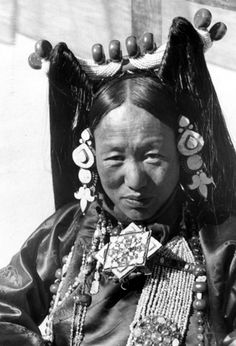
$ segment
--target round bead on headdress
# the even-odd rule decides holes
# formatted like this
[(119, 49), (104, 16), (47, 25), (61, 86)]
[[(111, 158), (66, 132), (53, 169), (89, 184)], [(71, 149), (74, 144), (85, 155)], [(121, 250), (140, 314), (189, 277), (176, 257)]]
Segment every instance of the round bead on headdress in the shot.
[[(116, 40), (110, 41), (109, 48), (109, 58), (106, 59), (103, 47), (101, 44), (97, 43), (92, 46), (92, 53), (93, 59), (84, 59), (77, 57), (79, 63), (84, 71), (93, 80), (111, 77), (118, 72), (124, 72), (128, 70), (143, 69), (156, 69), (160, 66), (166, 46), (166, 44), (157, 47), (152, 33), (147, 32), (143, 34), (141, 47), (139, 47), (135, 36), (129, 36), (125, 42), (128, 55), (122, 57), (122, 53), (120, 41)], [(212, 16), (210, 11), (206, 9), (201, 9), (194, 15), (194, 25), (202, 40), (205, 51), (211, 47), (213, 42), (221, 39), (225, 35), (227, 28), (225, 24), (221, 22), (215, 23), (208, 31), (208, 27), (211, 25)], [(29, 63), (32, 68), (39, 69), (41, 68), (43, 60), (50, 60), (50, 54), (52, 50), (52, 45), (47, 40), (41, 40), (35, 43), (35, 52), (29, 56)]]

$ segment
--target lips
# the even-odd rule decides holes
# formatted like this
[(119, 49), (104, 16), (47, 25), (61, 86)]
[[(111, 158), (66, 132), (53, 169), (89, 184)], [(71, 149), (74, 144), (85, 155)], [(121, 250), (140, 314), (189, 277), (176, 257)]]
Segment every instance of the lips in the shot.
[(123, 202), (128, 206), (135, 208), (141, 208), (145, 207), (150, 203), (151, 199), (151, 197), (133, 195), (129, 195), (122, 198)]

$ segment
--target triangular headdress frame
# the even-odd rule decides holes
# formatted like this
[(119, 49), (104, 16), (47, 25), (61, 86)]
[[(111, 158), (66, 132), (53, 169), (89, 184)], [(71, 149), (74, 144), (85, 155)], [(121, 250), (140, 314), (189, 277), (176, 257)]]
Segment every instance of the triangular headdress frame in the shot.
[[(128, 71), (152, 69), (161, 80), (172, 88), (179, 113), (187, 115), (205, 139), (204, 161), (208, 170), (214, 178), (217, 188), (214, 193), (212, 188), (208, 205), (209, 215), (215, 212), (214, 207), (224, 216), (225, 208), (225, 203), (233, 205), (232, 186), (222, 183), (225, 179), (225, 171), (229, 175), (235, 176), (235, 153), (227, 131), (216, 94), (205, 62), (204, 51), (209, 48), (214, 40), (218, 40), (223, 37), (226, 31), (226, 26), (222, 23), (217, 23), (208, 31), (211, 20), (211, 15), (209, 11), (202, 9), (195, 16), (195, 29), (191, 23), (184, 18), (178, 17), (173, 20), (170, 30), (167, 44), (157, 48), (151, 38), (144, 42), (145, 51), (142, 55), (134, 37), (126, 40), (128, 57), (121, 57), (119, 42), (113, 40), (110, 44), (110, 59), (106, 60), (101, 45), (93, 45), (93, 60), (77, 59), (64, 43), (60, 43), (53, 49), (48, 41), (38, 41), (35, 51), (29, 58), (30, 65), (34, 68), (40, 68), (43, 62), (48, 63), (50, 118), (51, 140), (51, 156), (54, 192), (56, 209), (73, 200), (73, 193), (78, 187), (77, 170), (73, 162), (71, 155), (76, 140), (73, 129), (77, 128), (76, 133), (81, 133), (83, 129), (89, 126), (87, 115), (92, 102), (94, 93), (100, 85), (111, 79), (117, 78)], [(222, 162), (226, 150), (234, 159), (231, 161), (226, 159)], [(181, 179), (185, 179), (184, 175)]]

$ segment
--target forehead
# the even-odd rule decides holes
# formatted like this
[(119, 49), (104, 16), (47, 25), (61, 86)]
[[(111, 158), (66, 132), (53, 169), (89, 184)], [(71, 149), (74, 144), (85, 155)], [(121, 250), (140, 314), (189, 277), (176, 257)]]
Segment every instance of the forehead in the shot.
[(100, 122), (94, 132), (95, 142), (104, 145), (111, 145), (119, 142), (124, 143), (130, 143), (131, 141), (135, 145), (143, 145), (146, 143), (163, 143), (174, 137), (174, 131), (170, 128), (144, 109), (129, 103), (125, 103), (114, 109), (107, 114)]

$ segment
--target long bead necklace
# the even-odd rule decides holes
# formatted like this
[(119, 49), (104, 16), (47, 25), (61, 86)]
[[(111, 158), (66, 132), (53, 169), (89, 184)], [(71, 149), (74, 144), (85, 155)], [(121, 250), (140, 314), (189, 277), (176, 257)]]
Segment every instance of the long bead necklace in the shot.
[[(83, 339), (83, 327), (86, 315), (87, 308), (91, 303), (91, 294), (95, 294), (98, 292), (101, 267), (95, 258), (95, 254), (104, 246), (105, 240), (110, 231), (111, 227), (110, 221), (106, 221), (102, 210), (99, 208), (97, 211), (99, 216), (98, 220), (89, 251), (83, 250), (82, 262), (80, 270), (73, 283), (69, 285), (69, 286), (62, 298), (61, 294), (62, 288), (64, 283), (67, 271), (70, 265), (74, 250), (74, 246), (72, 246), (70, 253), (62, 259), (64, 264), (62, 269), (58, 269), (55, 274), (56, 278), (54, 284), (50, 285), (50, 290), (53, 294), (50, 308), (46, 323), (46, 328), (44, 338), (48, 345), (53, 342), (53, 318), (56, 310), (77, 288), (78, 292), (74, 297), (73, 314), (70, 335), (70, 346), (79, 346)], [(88, 276), (94, 273), (94, 276), (91, 287), (86, 284)]]
[[(174, 238), (163, 248), (159, 250), (158, 254), (153, 262), (151, 275), (147, 278), (138, 303), (134, 319), (130, 327), (131, 332), (126, 346), (140, 346), (169, 345), (176, 346), (180, 345), (185, 335), (193, 298), (192, 295), (192, 290), (199, 289), (198, 282), (201, 273), (203, 275), (203, 268), (195, 262), (193, 254), (184, 238), (179, 236)], [(196, 297), (193, 304), (197, 311), (203, 297)], [(203, 341), (202, 334), (198, 332), (196, 342)]]
[[(162, 247), (152, 262), (151, 273), (147, 278), (139, 300), (133, 322), (130, 327), (131, 332), (127, 342), (127, 346), (151, 346), (158, 345), (163, 346), (168, 345), (179, 346), (184, 338), (192, 306), (197, 318), (197, 325), (196, 346), (204, 346), (204, 311), (206, 307), (206, 301), (205, 297), (207, 288), (204, 263), (198, 236), (194, 235), (187, 243), (184, 237), (178, 236), (172, 239), (169, 243)], [(80, 272), (65, 294), (61, 297), (61, 289), (64, 283), (66, 272), (70, 265), (74, 250), (73, 246), (61, 271), (57, 269), (55, 283), (50, 287), (54, 294), (49, 315), (45, 340), (53, 341), (52, 325), (54, 312), (74, 290), (78, 290), (74, 298), (73, 314), (70, 335), (70, 346), (80, 346), (83, 339), (83, 328), (86, 316), (87, 308), (91, 303), (91, 295), (96, 294), (99, 289), (100, 274), (103, 268), (95, 258), (96, 253), (100, 250), (109, 239), (108, 235), (112, 232), (116, 235), (118, 227), (114, 232), (109, 221), (107, 221), (102, 211), (98, 211), (99, 216), (89, 252), (84, 250)], [(89, 275), (94, 275), (90, 286), (86, 282)]]

